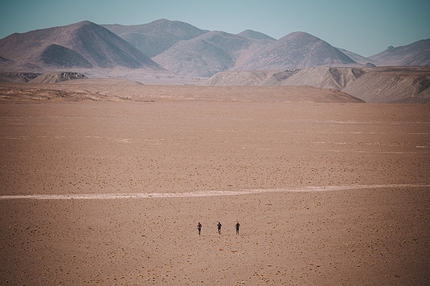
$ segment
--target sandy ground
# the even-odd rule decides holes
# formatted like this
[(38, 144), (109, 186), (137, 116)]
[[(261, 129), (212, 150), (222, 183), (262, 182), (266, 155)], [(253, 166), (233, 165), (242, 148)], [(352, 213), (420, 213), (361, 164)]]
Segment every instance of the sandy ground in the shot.
[[(429, 285), (430, 274), (430, 105), (395, 105), (300, 103), (225, 100), (221, 101), (197, 100), (204, 89), (188, 89), (194, 100), (157, 100), (146, 102), (0, 102), (0, 285), (82, 285), (87, 284), (118, 285)], [(234, 226), (237, 220), (241, 223), (240, 235), (235, 234)], [(196, 225), (199, 221), (203, 224), (202, 235), (198, 236)], [(219, 221), (224, 225), (219, 236), (215, 224)]]

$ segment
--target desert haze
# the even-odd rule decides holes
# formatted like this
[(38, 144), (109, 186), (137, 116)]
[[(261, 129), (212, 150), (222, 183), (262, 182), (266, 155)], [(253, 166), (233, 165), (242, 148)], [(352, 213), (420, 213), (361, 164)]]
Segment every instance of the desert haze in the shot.
[[(197, 285), (428, 285), (430, 277), (430, 133), (430, 105), (370, 104), (337, 90), (298, 86), (189, 87), (183, 86), (149, 86), (117, 79), (78, 79), (55, 84), (27, 83), (2, 83), (0, 103), (0, 242), (0, 283), (7, 285)], [(222, 222), (222, 233), (218, 234), (216, 227), (218, 221)], [(241, 224), (239, 235), (235, 233), (236, 221)], [(197, 230), (197, 222), (203, 225), (200, 237)]]

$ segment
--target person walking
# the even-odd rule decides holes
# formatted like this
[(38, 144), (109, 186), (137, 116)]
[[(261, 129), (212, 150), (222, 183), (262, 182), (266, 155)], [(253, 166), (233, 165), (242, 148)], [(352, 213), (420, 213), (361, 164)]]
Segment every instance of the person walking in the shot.
[(235, 226), (236, 230), (236, 235), (240, 235), (239, 234), (240, 223), (238, 221)]
[(199, 221), (197, 225), (199, 236), (201, 235), (201, 231), (202, 225)]
[(221, 233), (221, 228), (222, 226), (220, 222), (219, 221), (217, 225), (219, 236)]

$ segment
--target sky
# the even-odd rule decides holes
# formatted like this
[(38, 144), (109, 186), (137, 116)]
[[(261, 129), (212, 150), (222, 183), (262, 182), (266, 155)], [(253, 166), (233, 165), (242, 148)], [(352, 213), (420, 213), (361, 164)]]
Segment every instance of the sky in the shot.
[(134, 25), (145, 24), (160, 19), (176, 20), (188, 23), (200, 29), (215, 30), (236, 34), (248, 29), (264, 33), (276, 39), (280, 38), (292, 32), (301, 31), (311, 34), (338, 48), (342, 48), (366, 57), (384, 51), (389, 46), (404, 46), (419, 40), (430, 38), (430, 0), (424, 0), (139, 0), (123, 0), (119, 1), (105, 0), (3, 0), (0, 4), (0, 39), (14, 33), (22, 33), (34, 30), (67, 25), (86, 20), (99, 24), (111, 24)]

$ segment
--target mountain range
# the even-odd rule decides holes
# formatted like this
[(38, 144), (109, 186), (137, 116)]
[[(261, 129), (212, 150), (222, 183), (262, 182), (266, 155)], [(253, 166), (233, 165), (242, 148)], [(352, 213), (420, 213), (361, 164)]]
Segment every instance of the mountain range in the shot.
[[(100, 77), (132, 79), (142, 82), (183, 84), (194, 83), (207, 85), (228, 86), (242, 85), (255, 86), (285, 85), (292, 86), (306, 85), (319, 88), (340, 90), (367, 102), (401, 102), (430, 103), (430, 39), (422, 40), (400, 47), (390, 47), (386, 50), (367, 58), (350, 51), (334, 47), (325, 41), (305, 32), (293, 32), (277, 40), (257, 31), (247, 30), (237, 34), (203, 30), (186, 23), (162, 19), (147, 24), (127, 26), (119, 25), (99, 25), (85, 21), (65, 26), (31, 31), (26, 33), (16, 33), (0, 40), (0, 81), (37, 82), (51, 83), (81, 77)], [(76, 72), (69, 75), (61, 72)]]
[(119, 25), (100, 25), (87, 21), (65, 26), (31, 31), (26, 33), (16, 33), (0, 40), (0, 71), (21, 71), (30, 72), (60, 70), (87, 71), (97, 69), (142, 69), (173, 72), (181, 76), (209, 77), (219, 72), (226, 71), (279, 70), (321, 67), (352, 67), (396, 65), (405, 66), (415, 65), (422, 66), (430, 66), (430, 39), (419, 41), (403, 47), (391, 48), (368, 58), (356, 54), (333, 46), (314, 36), (304, 32), (291, 33), (277, 40), (259, 32), (248, 30), (238, 34), (232, 34), (220, 31), (209, 31), (200, 29), (186, 23), (162, 19), (147, 24), (127, 26)]

